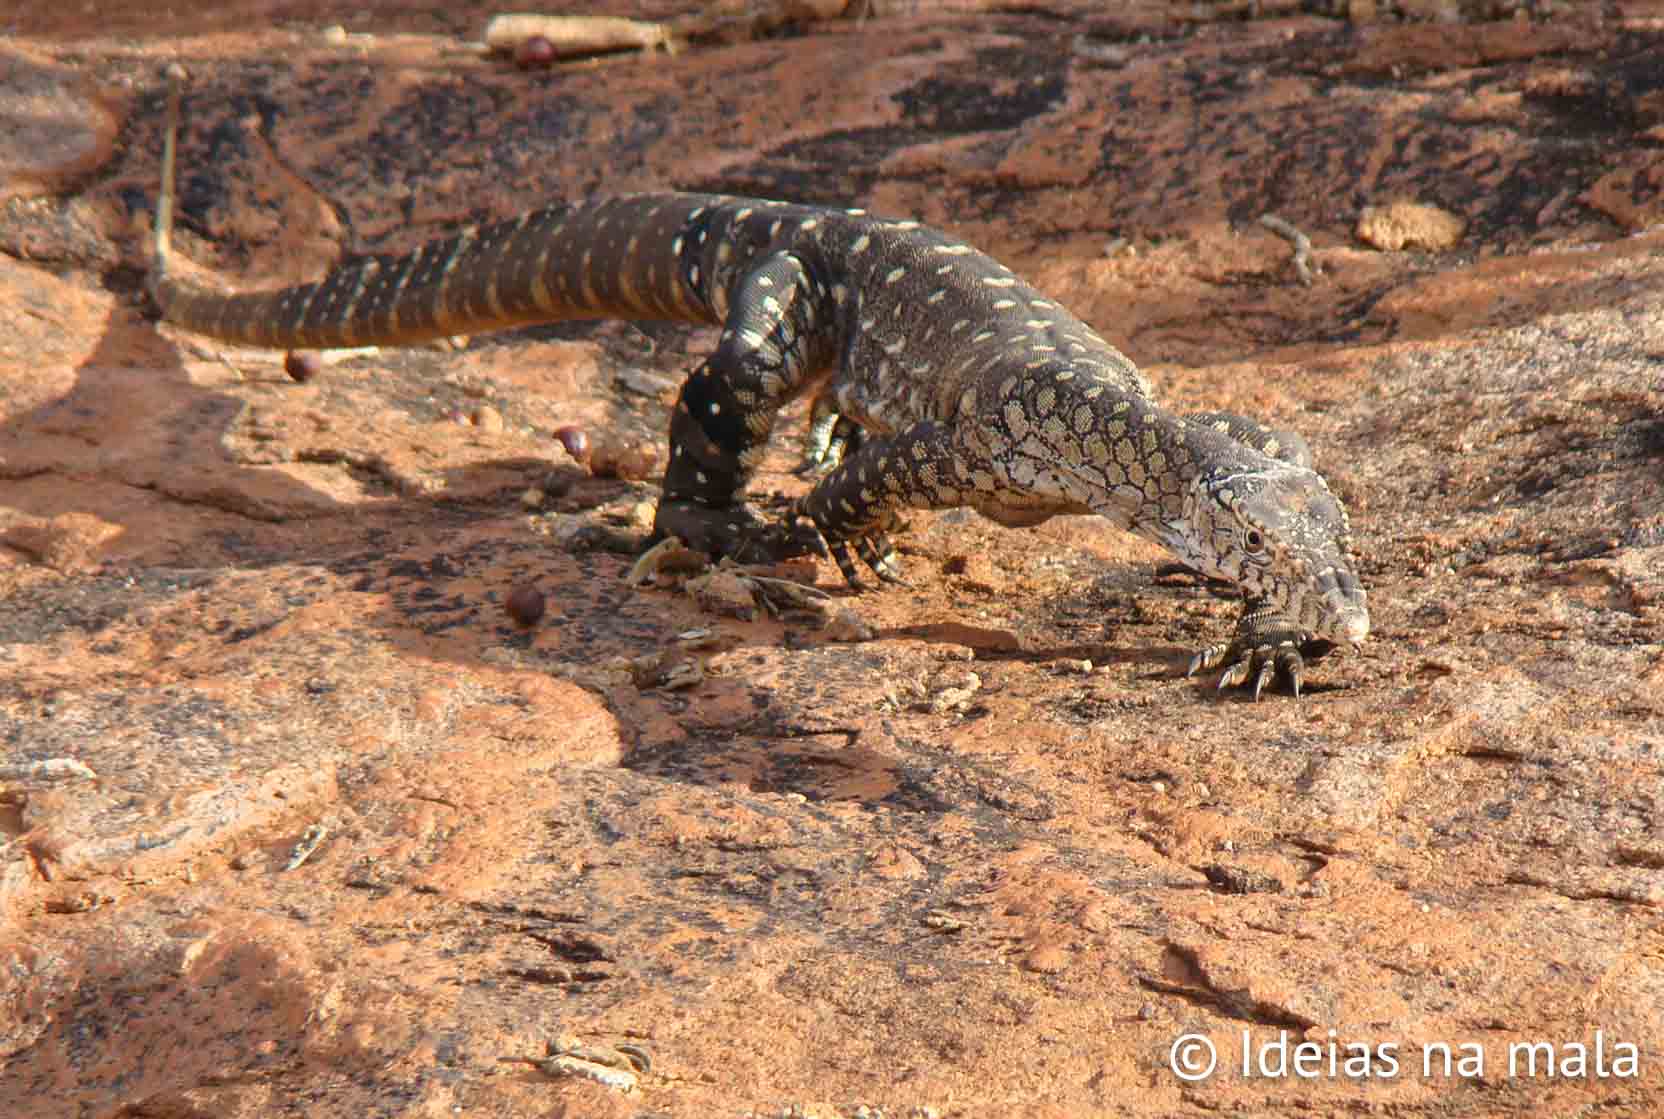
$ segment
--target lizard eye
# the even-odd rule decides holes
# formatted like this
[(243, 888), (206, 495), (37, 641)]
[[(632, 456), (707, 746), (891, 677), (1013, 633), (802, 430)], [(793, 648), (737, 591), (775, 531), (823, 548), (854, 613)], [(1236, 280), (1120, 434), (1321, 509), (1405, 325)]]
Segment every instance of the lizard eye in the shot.
[(1260, 555), (1265, 549), (1265, 541), (1263, 535), (1259, 530), (1250, 528), (1246, 532), (1243, 539), (1245, 550), (1252, 555)]

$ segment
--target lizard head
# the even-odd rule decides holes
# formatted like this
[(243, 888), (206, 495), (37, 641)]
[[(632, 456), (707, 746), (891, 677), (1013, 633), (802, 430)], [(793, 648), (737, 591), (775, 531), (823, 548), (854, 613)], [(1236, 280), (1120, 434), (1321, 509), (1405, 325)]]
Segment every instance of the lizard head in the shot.
[(1343, 508), (1316, 471), (1266, 458), (1261, 465), (1203, 471), (1193, 479), (1184, 499), (1184, 516), (1164, 524), (1163, 541), (1199, 572), (1234, 583), (1256, 607), (1275, 614), (1311, 637), (1355, 646), (1368, 636), (1370, 624), (1365, 591), (1354, 572), (1349, 555), (1349, 521)]

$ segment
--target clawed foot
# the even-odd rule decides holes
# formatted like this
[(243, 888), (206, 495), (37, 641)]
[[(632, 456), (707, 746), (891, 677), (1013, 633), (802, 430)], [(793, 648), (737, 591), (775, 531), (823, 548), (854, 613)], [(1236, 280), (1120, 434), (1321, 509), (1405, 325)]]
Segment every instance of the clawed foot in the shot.
[(712, 556), (727, 556), (740, 563), (772, 563), (807, 554), (826, 555), (826, 550), (814, 528), (791, 522), (782, 525), (769, 523), (748, 506), (741, 504), (715, 507), (688, 500), (668, 500), (660, 503), (655, 519), (654, 536), (661, 539), (670, 536), (678, 537), (691, 549)]
[(795, 511), (782, 524), (771, 524), (745, 504), (715, 507), (688, 500), (661, 501), (655, 519), (654, 538), (677, 537), (693, 550), (712, 556), (727, 556), (740, 563), (771, 563), (811, 554), (833, 559), (852, 589), (866, 589), (855, 564), (855, 556), (883, 582), (906, 586), (895, 549), (884, 529), (879, 529), (838, 541), (826, 541), (811, 519)]
[(898, 556), (886, 533), (880, 532), (870, 536), (860, 536), (851, 541), (832, 542), (828, 548), (850, 587), (859, 590), (865, 587), (849, 554), (850, 544), (861, 560), (882, 582), (902, 586), (909, 585), (902, 575)]
[(792, 531), (812, 533), (817, 541), (822, 542), (817, 554), (832, 557), (851, 588), (862, 591), (866, 586), (851, 555), (851, 547), (860, 559), (882, 582), (903, 586), (909, 585), (902, 575), (899, 559), (887, 533), (881, 529), (842, 540), (825, 541), (806, 516), (794, 514), (790, 523)]
[(794, 472), (800, 477), (817, 480), (828, 475), (859, 449), (862, 441), (862, 429), (830, 410), (820, 408), (817, 403), (816, 413), (804, 440), (802, 458)]
[(1296, 699), (1300, 697), (1306, 658), (1317, 660), (1334, 648), (1333, 643), (1318, 639), (1250, 604), (1239, 619), (1236, 633), (1231, 641), (1208, 646), (1193, 656), (1186, 674), (1187, 678), (1225, 665), (1216, 687), (1222, 689), (1252, 683), (1252, 698), (1257, 701), (1265, 687), (1279, 676), (1287, 681)]
[(1198, 652), (1192, 660), (1186, 673), (1188, 677), (1230, 662), (1221, 674), (1217, 686), (1221, 690), (1243, 684), (1253, 677), (1252, 697), (1257, 702), (1264, 687), (1279, 673), (1287, 680), (1295, 697), (1299, 699), (1303, 677), (1304, 660), (1297, 645), (1293, 641), (1247, 647), (1234, 642), (1211, 645)]
[(800, 478), (816, 481), (828, 475), (838, 467), (851, 449), (849, 440), (834, 434), (822, 443), (806, 442), (805, 450), (794, 472)]

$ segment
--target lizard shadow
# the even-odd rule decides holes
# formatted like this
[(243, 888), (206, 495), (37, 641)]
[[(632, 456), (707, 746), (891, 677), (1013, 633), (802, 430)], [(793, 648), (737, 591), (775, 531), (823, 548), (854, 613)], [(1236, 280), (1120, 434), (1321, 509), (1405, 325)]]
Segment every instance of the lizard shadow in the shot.
[(0, 426), (7, 475), (15, 481), (6, 494), (10, 508), (29, 517), (50, 518), (73, 512), (91, 512), (128, 531), (170, 497), (183, 502), (197, 501), (259, 520), (275, 520), (275, 504), (302, 496), (307, 490), (302, 484), (276, 481), (262, 495), (251, 492), (239, 503), (219, 487), (229, 464), (217, 441), (244, 410), (247, 403), (231, 393), (193, 383), (173, 346), (119, 304), (114, 306), (94, 346), (75, 363), (73, 384), (63, 393), (8, 416)]
[[(276, 580), (304, 580), (321, 569), (350, 577), (355, 590), (387, 592), (386, 608), (366, 613), (394, 645), (433, 656), (434, 601), (454, 599), (458, 579), (500, 612), (507, 588), (491, 585), (518, 573), (535, 578), (539, 566), (565, 568), (560, 580), (617, 575), (629, 565), (629, 555), (571, 556), (526, 529), (522, 496), (530, 486), (552, 490), (551, 511), (580, 509), (618, 498), (640, 487), (624, 481), (592, 478), (564, 460), (555, 442), (548, 457), (504, 455), (431, 470), (435, 492), (412, 490), (375, 477), (373, 460), (307, 458), (279, 446), (262, 456), (261, 413), (322, 413), (290, 395), (299, 387), (279, 367), (219, 384), (205, 383), (202, 374), (146, 314), (118, 298), (107, 313), (94, 343), (77, 355), (66, 388), (0, 419), (0, 476), (7, 478), (2, 547), (72, 578), (111, 579), (143, 571), (190, 572), (211, 579), (263, 571)], [(489, 662), (487, 642), (472, 650), (448, 640), (437, 651), (469, 663)], [(496, 578), (483, 571), (496, 556), (512, 569)], [(66, 549), (52, 541), (79, 533), (87, 543)], [(608, 596), (579, 592), (574, 597), (595, 603)], [(405, 401), (376, 402), (396, 412)], [(331, 490), (331, 476), (353, 482)], [(46, 355), (25, 355), (47, 368)]]
[[(1158, 686), (1187, 678), (1187, 671), (1196, 649), (1172, 644), (1113, 644), (1105, 640), (1047, 645), (1026, 645), (1020, 648), (977, 648), (972, 663), (1006, 663), (1042, 666), (1063, 662), (1090, 662), (1094, 670), (1108, 665), (1132, 670), (1139, 685)], [(1219, 670), (1208, 670), (1189, 677), (1190, 689), (1200, 701), (1208, 703), (1253, 702), (1249, 691), (1239, 687), (1217, 688)], [(880, 637), (903, 636), (953, 645), (964, 627), (952, 623), (903, 627), (879, 633)], [(1344, 691), (1345, 686), (1304, 679), (1301, 685), (1302, 696)], [(1267, 685), (1265, 696), (1287, 694), (1287, 681), (1280, 678)], [(1307, 654), (1307, 669), (1328, 657), (1328, 651), (1317, 655)]]

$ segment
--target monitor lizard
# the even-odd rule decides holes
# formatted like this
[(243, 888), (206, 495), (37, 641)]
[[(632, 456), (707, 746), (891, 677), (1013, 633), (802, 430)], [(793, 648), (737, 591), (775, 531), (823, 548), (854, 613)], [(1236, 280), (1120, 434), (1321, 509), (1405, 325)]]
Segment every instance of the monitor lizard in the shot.
[[(171, 240), (179, 86), (172, 84), (149, 287), (167, 322), (219, 339), (274, 348), (320, 348), (402, 343), (559, 320), (602, 318), (678, 320), (721, 327), (715, 351), (688, 375), (669, 420), (669, 457), (654, 529), (710, 554), (781, 554), (808, 541), (832, 557), (851, 586), (861, 585), (851, 551), (883, 581), (901, 578), (889, 536), (902, 509), (969, 507), (1005, 526), (1032, 526), (1058, 514), (1093, 514), (1170, 549), (1187, 568), (1237, 587), (1245, 605), (1232, 637), (1196, 653), (1188, 673), (1225, 666), (1218, 686), (1252, 683), (1254, 697), (1280, 673), (1299, 696), (1305, 654), (1363, 641), (1370, 630), (1366, 596), (1349, 557), (1349, 520), (1298, 437), (1228, 413), (1175, 414), (1159, 405), (1149, 383), (1129, 359), (1072, 314), (973, 246), (917, 223), (842, 209), (711, 194), (640, 193), (548, 206), (435, 240), (404, 254), (352, 258), (315, 281), (263, 292), (223, 293), (185, 279), (173, 267)], [(741, 499), (783, 404), (810, 392), (816, 397), (810, 449), (824, 469), (797, 509), (816, 531), (767, 526)]]

